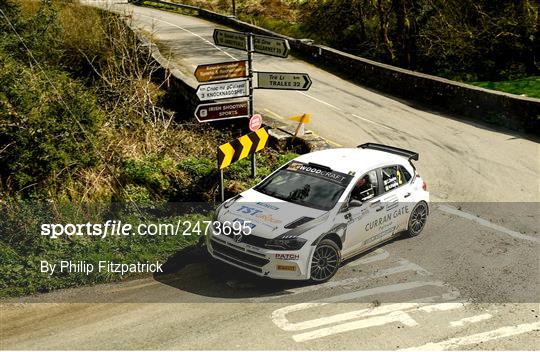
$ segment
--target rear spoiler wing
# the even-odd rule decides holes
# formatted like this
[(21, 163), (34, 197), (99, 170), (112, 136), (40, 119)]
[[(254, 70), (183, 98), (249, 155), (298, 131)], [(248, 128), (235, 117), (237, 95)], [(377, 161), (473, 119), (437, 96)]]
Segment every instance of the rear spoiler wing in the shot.
[(368, 149), (376, 150), (390, 153), (398, 155), (405, 157), (409, 160), (413, 160), (417, 161), (419, 158), (419, 153), (400, 148), (374, 143), (363, 143), (365, 144), (358, 145), (357, 148)]

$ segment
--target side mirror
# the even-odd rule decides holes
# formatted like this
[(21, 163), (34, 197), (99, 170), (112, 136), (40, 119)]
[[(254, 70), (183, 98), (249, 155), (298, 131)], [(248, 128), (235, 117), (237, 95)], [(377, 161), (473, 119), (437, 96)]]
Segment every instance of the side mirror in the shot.
[(353, 199), (349, 201), (348, 207), (351, 208), (358, 207), (362, 205), (363, 204), (362, 202), (358, 200)]

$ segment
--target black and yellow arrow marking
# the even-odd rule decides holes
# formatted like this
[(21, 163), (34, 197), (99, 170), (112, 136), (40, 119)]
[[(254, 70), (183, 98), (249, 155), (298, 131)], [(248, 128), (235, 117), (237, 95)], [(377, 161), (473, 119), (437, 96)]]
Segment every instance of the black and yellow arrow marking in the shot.
[(257, 152), (263, 149), (267, 146), (269, 138), (268, 129), (270, 128), (267, 126), (256, 131), (251, 132), (231, 142), (219, 146), (217, 150), (218, 160), (218, 169), (224, 169), (233, 163)]

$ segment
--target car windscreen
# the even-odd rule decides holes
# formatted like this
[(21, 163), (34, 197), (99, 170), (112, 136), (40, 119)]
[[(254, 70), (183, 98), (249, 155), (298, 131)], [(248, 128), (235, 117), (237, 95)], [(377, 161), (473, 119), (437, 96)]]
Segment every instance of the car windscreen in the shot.
[(255, 190), (273, 197), (293, 203), (322, 210), (329, 210), (333, 208), (352, 179), (351, 175), (343, 174), (321, 166), (314, 166), (311, 164), (305, 164), (297, 162), (291, 162), (256, 187)]

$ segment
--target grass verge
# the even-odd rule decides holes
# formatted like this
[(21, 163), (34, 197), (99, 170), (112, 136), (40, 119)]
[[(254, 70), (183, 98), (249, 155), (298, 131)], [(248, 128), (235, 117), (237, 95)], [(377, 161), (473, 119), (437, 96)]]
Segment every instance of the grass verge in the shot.
[(524, 78), (506, 81), (493, 82), (489, 81), (477, 82), (471, 82), (471, 84), (484, 88), (489, 89), (496, 90), (519, 95), (536, 98), (540, 98), (540, 76), (533, 76)]

